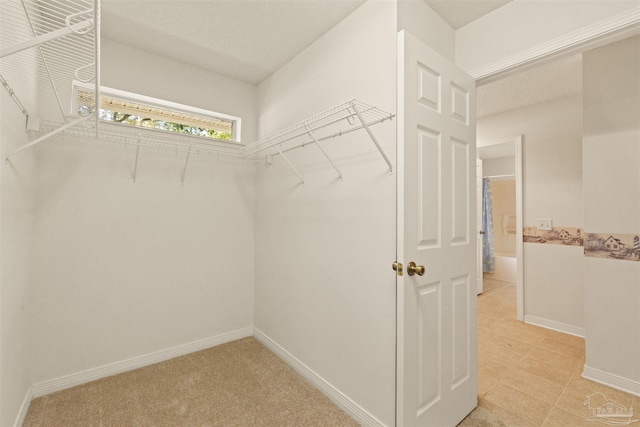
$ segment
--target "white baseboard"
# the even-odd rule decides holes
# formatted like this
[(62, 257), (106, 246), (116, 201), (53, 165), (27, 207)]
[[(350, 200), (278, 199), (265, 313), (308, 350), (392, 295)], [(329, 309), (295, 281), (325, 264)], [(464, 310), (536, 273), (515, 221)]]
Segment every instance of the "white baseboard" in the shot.
[(630, 394), (640, 397), (640, 382), (621, 377), (613, 374), (589, 367), (585, 365), (582, 376), (587, 379)]
[(582, 328), (554, 321), (529, 315), (525, 315), (523, 320), (527, 323), (538, 326), (572, 335), (577, 336), (583, 338), (585, 337), (585, 332), (584, 328)]
[(200, 340), (151, 353), (80, 372), (49, 380), (33, 385), (33, 398), (35, 398), (61, 390), (113, 375), (150, 365), (222, 344), (250, 336), (253, 334), (253, 327), (245, 328)]
[(328, 397), (337, 405), (353, 417), (364, 426), (381, 427), (385, 424), (379, 420), (360, 406), (339, 390), (332, 385), (294, 356), (258, 329), (254, 327), (254, 337), (268, 348), (275, 353)]
[(33, 390), (31, 385), (27, 390), (19, 411), (14, 424), (15, 427), (22, 427), (27, 415), (33, 396)]

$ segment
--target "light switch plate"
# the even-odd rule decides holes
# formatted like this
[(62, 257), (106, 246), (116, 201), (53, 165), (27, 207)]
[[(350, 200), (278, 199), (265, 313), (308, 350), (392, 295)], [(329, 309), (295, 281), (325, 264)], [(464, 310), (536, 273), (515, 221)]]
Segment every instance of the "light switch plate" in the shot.
[(552, 220), (550, 219), (539, 219), (541, 218), (537, 219), (537, 227), (539, 230), (543, 230), (548, 231), (552, 230)]

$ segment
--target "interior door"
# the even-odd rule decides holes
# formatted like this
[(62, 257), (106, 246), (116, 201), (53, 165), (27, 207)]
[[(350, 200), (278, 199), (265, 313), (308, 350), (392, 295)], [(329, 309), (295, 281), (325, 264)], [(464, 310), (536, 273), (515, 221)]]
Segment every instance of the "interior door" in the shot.
[(403, 269), (398, 268), (397, 393), (397, 426), (456, 426), (477, 404), (476, 230), (475, 215), (475, 82), (471, 77), (409, 33), (404, 31), (399, 34), (398, 63), (398, 246), (398, 262), (403, 264)]
[(483, 236), (484, 232), (482, 228), (482, 216), (483, 194), (483, 160), (478, 158), (476, 160), (476, 231), (477, 229), (476, 237), (477, 257), (476, 268), (477, 294), (480, 295), (483, 291)]

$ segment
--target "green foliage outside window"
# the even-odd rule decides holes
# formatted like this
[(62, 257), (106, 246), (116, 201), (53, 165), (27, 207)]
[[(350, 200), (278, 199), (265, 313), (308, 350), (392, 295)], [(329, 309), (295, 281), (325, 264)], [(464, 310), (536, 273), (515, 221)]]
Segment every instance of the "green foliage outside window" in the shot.
[(117, 112), (104, 109), (100, 109), (100, 119), (110, 122), (121, 123), (147, 128), (157, 129), (186, 134), (223, 140), (232, 140), (232, 136), (231, 132), (225, 132), (167, 121), (142, 117), (126, 113)]
[[(232, 141), (232, 132), (227, 132), (163, 120), (148, 118), (127, 113), (124, 113), (100, 108), (99, 119), (109, 122), (119, 123), (146, 128), (163, 130), (173, 132), (215, 139)], [(78, 106), (78, 112), (81, 116), (85, 116), (93, 112), (93, 107), (82, 101), (82, 96), (88, 97), (86, 93), (80, 92), (81, 97)]]

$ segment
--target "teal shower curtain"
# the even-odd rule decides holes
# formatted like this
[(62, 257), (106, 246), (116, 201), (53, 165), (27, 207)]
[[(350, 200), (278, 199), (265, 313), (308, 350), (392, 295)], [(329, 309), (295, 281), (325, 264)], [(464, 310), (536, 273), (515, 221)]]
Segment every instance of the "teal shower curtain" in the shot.
[(482, 228), (484, 232), (483, 237), (483, 272), (492, 273), (494, 272), (494, 236), (493, 229), (492, 206), (492, 201), (491, 184), (489, 178), (483, 178), (482, 217)]

